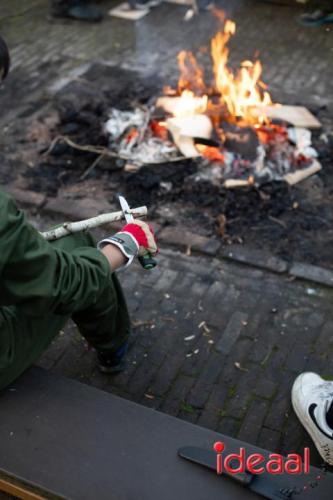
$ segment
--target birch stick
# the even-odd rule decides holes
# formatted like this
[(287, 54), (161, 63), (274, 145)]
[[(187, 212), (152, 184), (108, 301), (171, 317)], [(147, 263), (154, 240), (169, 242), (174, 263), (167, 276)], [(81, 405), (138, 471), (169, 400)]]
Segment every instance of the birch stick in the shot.
[[(66, 222), (58, 227), (45, 232), (41, 233), (44, 238), (49, 241), (53, 241), (61, 238), (68, 235), (81, 231), (86, 231), (97, 227), (103, 225), (121, 220), (124, 218), (124, 213), (121, 211), (117, 212), (109, 213), (99, 215), (95, 217), (80, 221), (76, 222)], [(143, 217), (147, 215), (147, 206), (141, 206), (143, 207), (133, 208), (129, 212), (135, 218)]]

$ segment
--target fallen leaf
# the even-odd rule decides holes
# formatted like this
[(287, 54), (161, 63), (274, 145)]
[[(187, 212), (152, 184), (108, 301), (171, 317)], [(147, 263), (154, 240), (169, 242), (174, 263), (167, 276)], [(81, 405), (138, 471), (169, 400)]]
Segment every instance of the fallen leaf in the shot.
[(226, 228), (227, 220), (225, 215), (224, 214), (220, 214), (217, 218), (216, 220), (217, 226), (217, 232), (220, 237), (224, 237), (226, 233)]

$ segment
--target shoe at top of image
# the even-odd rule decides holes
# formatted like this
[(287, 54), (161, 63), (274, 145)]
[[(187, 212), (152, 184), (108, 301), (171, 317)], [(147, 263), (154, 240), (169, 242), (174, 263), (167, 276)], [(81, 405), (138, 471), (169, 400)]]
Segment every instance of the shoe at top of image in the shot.
[(68, 18), (73, 20), (91, 22), (99, 22), (103, 19), (103, 15), (99, 8), (92, 5), (86, 5), (79, 3), (69, 6), (65, 7), (61, 6), (53, 8), (52, 15), (55, 17), (64, 18)]

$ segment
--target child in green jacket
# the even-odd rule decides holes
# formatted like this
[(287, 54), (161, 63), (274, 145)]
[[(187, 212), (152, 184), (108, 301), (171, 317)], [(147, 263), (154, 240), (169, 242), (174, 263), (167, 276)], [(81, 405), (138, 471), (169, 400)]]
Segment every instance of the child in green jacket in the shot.
[[(45, 240), (27, 221), (23, 212), (18, 209), (10, 196), (0, 190), (0, 389), (9, 384), (36, 361), (69, 319), (73, 319), (79, 327), (81, 333), (97, 351), (100, 367), (103, 372), (112, 373), (122, 369), (124, 356), (130, 331), (130, 322), (126, 304), (120, 285), (114, 271), (122, 267), (130, 265), (134, 258), (148, 250), (153, 255), (157, 253), (157, 247), (150, 226), (142, 221), (135, 221), (125, 226), (119, 233), (103, 240), (97, 250), (91, 236), (86, 233), (73, 234), (51, 243)], [(0, 38), (0, 79), (6, 78), (9, 68), (9, 55), (5, 42)]]

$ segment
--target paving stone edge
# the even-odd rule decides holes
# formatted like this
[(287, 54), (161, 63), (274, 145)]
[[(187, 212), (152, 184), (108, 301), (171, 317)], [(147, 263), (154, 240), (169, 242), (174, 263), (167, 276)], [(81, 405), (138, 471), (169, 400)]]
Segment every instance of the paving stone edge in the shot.
[[(165, 227), (158, 227), (157, 233), (160, 241), (169, 246), (188, 253), (209, 256), (218, 258), (222, 260), (230, 260), (246, 266), (262, 269), (277, 274), (288, 275), (292, 278), (315, 283), (326, 287), (333, 288), (333, 271), (322, 267), (300, 262), (288, 262), (267, 252), (254, 248), (250, 248), (240, 245), (229, 245), (224, 247), (217, 238), (213, 238), (213, 244), (209, 245), (211, 238), (203, 237), (187, 231), (182, 231), (182, 239), (179, 238), (179, 229), (167, 226)], [(13, 188), (7, 185), (6, 189), (13, 197), (21, 208), (36, 209), (49, 215), (66, 217), (70, 220), (78, 220), (79, 212), (72, 209), (73, 203), (66, 204), (67, 211), (61, 201), (57, 203), (56, 199), (49, 199), (41, 193)], [(82, 218), (87, 218), (86, 214), (82, 214)]]

